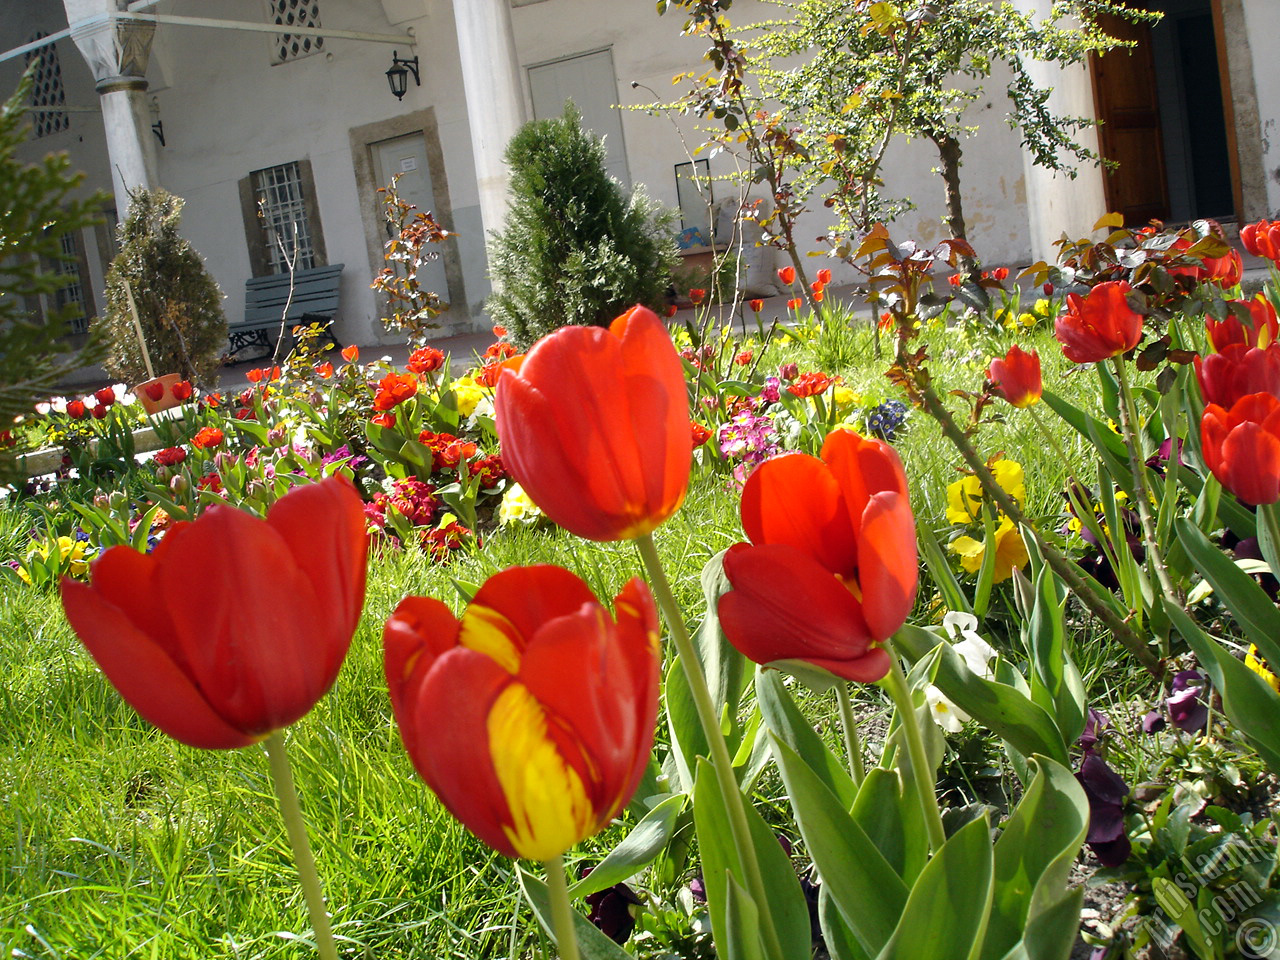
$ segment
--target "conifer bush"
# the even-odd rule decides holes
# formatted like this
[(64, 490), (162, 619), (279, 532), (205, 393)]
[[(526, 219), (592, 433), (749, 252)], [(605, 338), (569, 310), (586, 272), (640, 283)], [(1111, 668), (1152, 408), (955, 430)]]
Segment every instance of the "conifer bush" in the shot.
[(106, 276), (107, 311), (101, 322), (109, 351), (104, 366), (111, 375), (129, 383), (144, 381), (148, 375), (129, 304), (126, 283), (132, 291), (155, 375), (177, 372), (185, 379), (209, 385), (215, 380), (219, 359), (227, 344), (227, 324), (221, 304), (223, 295), (193, 246), (177, 233), (184, 201), (162, 189), (132, 192), (130, 209), (118, 232), (120, 248)]
[(604, 142), (582, 128), (580, 114), (570, 101), (561, 117), (527, 123), (512, 139), (504, 156), (511, 170), (510, 203), (505, 229), (490, 235), (489, 260), (494, 291), (485, 306), (494, 322), (506, 327), (517, 344), (524, 347), (562, 325), (606, 325), (636, 302), (660, 310), (676, 255), (670, 228), (673, 215), (639, 191), (630, 194), (606, 172)]

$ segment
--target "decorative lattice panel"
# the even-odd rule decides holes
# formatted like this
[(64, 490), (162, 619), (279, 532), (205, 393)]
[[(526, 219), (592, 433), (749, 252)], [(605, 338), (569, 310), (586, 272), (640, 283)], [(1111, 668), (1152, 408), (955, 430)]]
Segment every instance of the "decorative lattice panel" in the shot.
[[(321, 26), (319, 10), (319, 0), (269, 0), (270, 14), (277, 25), (317, 28)], [(302, 36), (285, 33), (277, 36), (274, 54), (275, 62), (285, 62), (317, 53), (323, 49), (324, 38), (315, 36)]]
[(265, 233), (265, 239), (271, 274), (289, 273), (291, 260), (296, 270), (308, 269), (316, 266), (306, 201), (303, 193), (299, 163), (293, 162), (257, 171), (252, 174), (252, 186), (259, 203), (260, 221)]
[[(32, 98), (34, 136), (38, 138), (67, 129), (69, 125), (68, 114), (55, 108), (65, 105), (65, 93), (55, 46), (51, 44), (26, 53), (27, 67), (36, 62)], [(48, 33), (40, 31), (30, 37), (31, 42), (45, 38)]]
[(71, 332), (75, 334), (88, 333), (88, 319), (85, 315), (84, 296), (79, 267), (79, 249), (74, 235), (69, 233), (60, 237), (60, 246), (64, 259), (57, 261), (55, 269), (59, 275), (69, 278), (66, 283), (55, 292), (55, 306), (59, 311), (71, 308), (70, 313)]

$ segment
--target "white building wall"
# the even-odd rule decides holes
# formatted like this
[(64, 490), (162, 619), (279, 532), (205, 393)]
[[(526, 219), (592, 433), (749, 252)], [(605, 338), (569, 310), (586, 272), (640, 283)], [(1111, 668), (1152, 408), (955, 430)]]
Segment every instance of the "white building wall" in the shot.
[(1277, 46), (1280, 42), (1280, 4), (1274, 0), (1244, 0), (1243, 5), (1248, 37), (1252, 52), (1259, 121), (1262, 139), (1264, 176), (1266, 185), (1268, 216), (1280, 216), (1280, 58), (1277, 54)]

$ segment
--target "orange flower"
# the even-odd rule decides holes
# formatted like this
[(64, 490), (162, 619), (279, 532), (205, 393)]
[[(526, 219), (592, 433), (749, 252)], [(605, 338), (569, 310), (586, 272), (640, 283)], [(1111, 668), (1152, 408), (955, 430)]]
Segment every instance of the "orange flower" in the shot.
[(509, 857), (548, 860), (605, 828), (633, 796), (652, 751), (658, 704), (660, 654), (657, 611), (644, 582), (633, 578), (615, 599), (613, 616), (578, 577), (557, 566), (512, 567), (493, 576), (480, 588), (459, 621), (440, 600), (411, 596), (402, 601), (384, 628), (385, 669), (393, 707), (404, 745), (418, 773), (452, 814), (489, 846)]
[(433, 372), (443, 367), (445, 356), (443, 352), (434, 347), (426, 346), (412, 352), (406, 363), (406, 369), (415, 374), (421, 375)]
[(696, 306), (701, 304), (704, 300), (706, 296), (706, 290), (699, 288), (691, 288), (688, 293), (690, 301)]
[(151, 555), (123, 546), (112, 547), (93, 563), (90, 584), (62, 581), (62, 601), (68, 620), (109, 680), (141, 716), (181, 743), (204, 748), (235, 748), (255, 743), (302, 717), (332, 685), (345, 656), (363, 605), (367, 551), (363, 503), (347, 480), (332, 478), (291, 491), (271, 507), (265, 520), (226, 506), (213, 506), (193, 523), (175, 523)]
[(183, 380), (174, 384), (171, 389), (172, 394), (178, 402), (184, 402), (190, 399), (193, 394), (193, 388), (189, 381)]
[[(1221, 322), (1207, 316), (1205, 322), (1206, 332), (1214, 351), (1221, 352), (1233, 344), (1264, 348), (1277, 341), (1280, 325), (1275, 308), (1264, 295), (1260, 294), (1246, 304), (1240, 301), (1228, 301), (1228, 306), (1232, 308)], [(1252, 320), (1250, 324), (1242, 323), (1233, 310), (1247, 307)]]
[(1261, 220), (1255, 223), (1246, 225), (1240, 229), (1240, 239), (1246, 250), (1254, 256), (1280, 262), (1280, 221)]
[(359, 354), (359, 350), (358, 346), (353, 344), (342, 349), (340, 354), (347, 363), (354, 363), (358, 360)]
[(1042, 391), (1041, 366), (1037, 351), (1025, 352), (1016, 343), (1009, 350), (1005, 358), (994, 358), (990, 363), (987, 373), (987, 379), (992, 385), (993, 392), (1015, 406), (1021, 408), (1030, 406), (1041, 399)]
[(507, 468), (537, 505), (555, 522), (586, 539), (606, 541), (635, 538), (653, 530), (678, 509), (686, 493), (691, 460), (687, 390), (680, 361), (663, 322), (651, 311), (637, 305), (606, 328), (565, 326), (534, 344), (518, 371), (503, 370), (495, 397), (497, 430)]
[(706, 443), (712, 435), (712, 431), (702, 424), (696, 421), (690, 421), (692, 446), (696, 448)]
[(795, 282), (796, 274), (795, 266), (786, 266), (777, 270), (777, 274), (782, 284), (789, 286)]
[(1055, 335), (1063, 347), (1064, 355), (1074, 363), (1097, 362), (1133, 349), (1142, 338), (1143, 318), (1126, 301), (1132, 289), (1126, 281), (1110, 281), (1096, 285), (1085, 298), (1075, 294), (1068, 294), (1068, 312), (1055, 322)]
[(812, 300), (819, 303), (823, 301), (825, 296), (825, 289), (823, 285), (814, 283), (812, 291)]
[(762, 311), (764, 303), (763, 299), (758, 298), (747, 301), (752, 311), (758, 314)]
[(915, 529), (902, 464), (890, 446), (843, 429), (828, 434), (819, 459), (799, 452), (766, 460), (747, 480), (741, 500), (741, 522), (751, 544), (736, 544), (724, 556), (724, 571), (733, 588), (719, 599), (720, 624), (731, 643), (748, 658), (763, 665), (783, 667), (799, 661), (846, 679), (875, 683), (890, 669), (889, 655), (880, 645), (902, 625), (913, 604), (918, 578)]
[(417, 380), (413, 375), (390, 372), (379, 382), (373, 405), (374, 410), (381, 412), (388, 411), (416, 395), (418, 384)]
[(387, 429), (391, 429), (395, 427), (397, 420), (394, 410), (373, 415), (370, 422)]
[(218, 447), (224, 440), (223, 431), (218, 428), (210, 426), (204, 426), (197, 432), (191, 442), (196, 449), (212, 449)]
[(817, 281), (825, 286), (831, 283), (832, 277), (832, 271), (828, 268), (822, 268), (817, 271), (816, 274)]
[(787, 300), (787, 304), (788, 308), (793, 311), (797, 311), (803, 306), (803, 298), (798, 297)]
[(323, 379), (330, 379), (334, 374), (334, 368), (331, 362), (325, 361), (316, 365), (314, 369), (317, 376)]

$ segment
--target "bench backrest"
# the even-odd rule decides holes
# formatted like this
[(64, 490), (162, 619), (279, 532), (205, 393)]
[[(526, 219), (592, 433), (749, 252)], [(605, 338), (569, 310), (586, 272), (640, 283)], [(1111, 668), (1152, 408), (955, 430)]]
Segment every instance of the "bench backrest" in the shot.
[[(308, 314), (333, 315), (338, 309), (340, 280), (344, 264), (334, 264), (294, 272), (292, 297), (290, 301), (290, 278), (287, 273), (249, 279), (246, 283), (244, 323), (252, 323), (279, 319), (297, 320)], [(286, 301), (289, 305), (287, 316), (283, 313)]]

